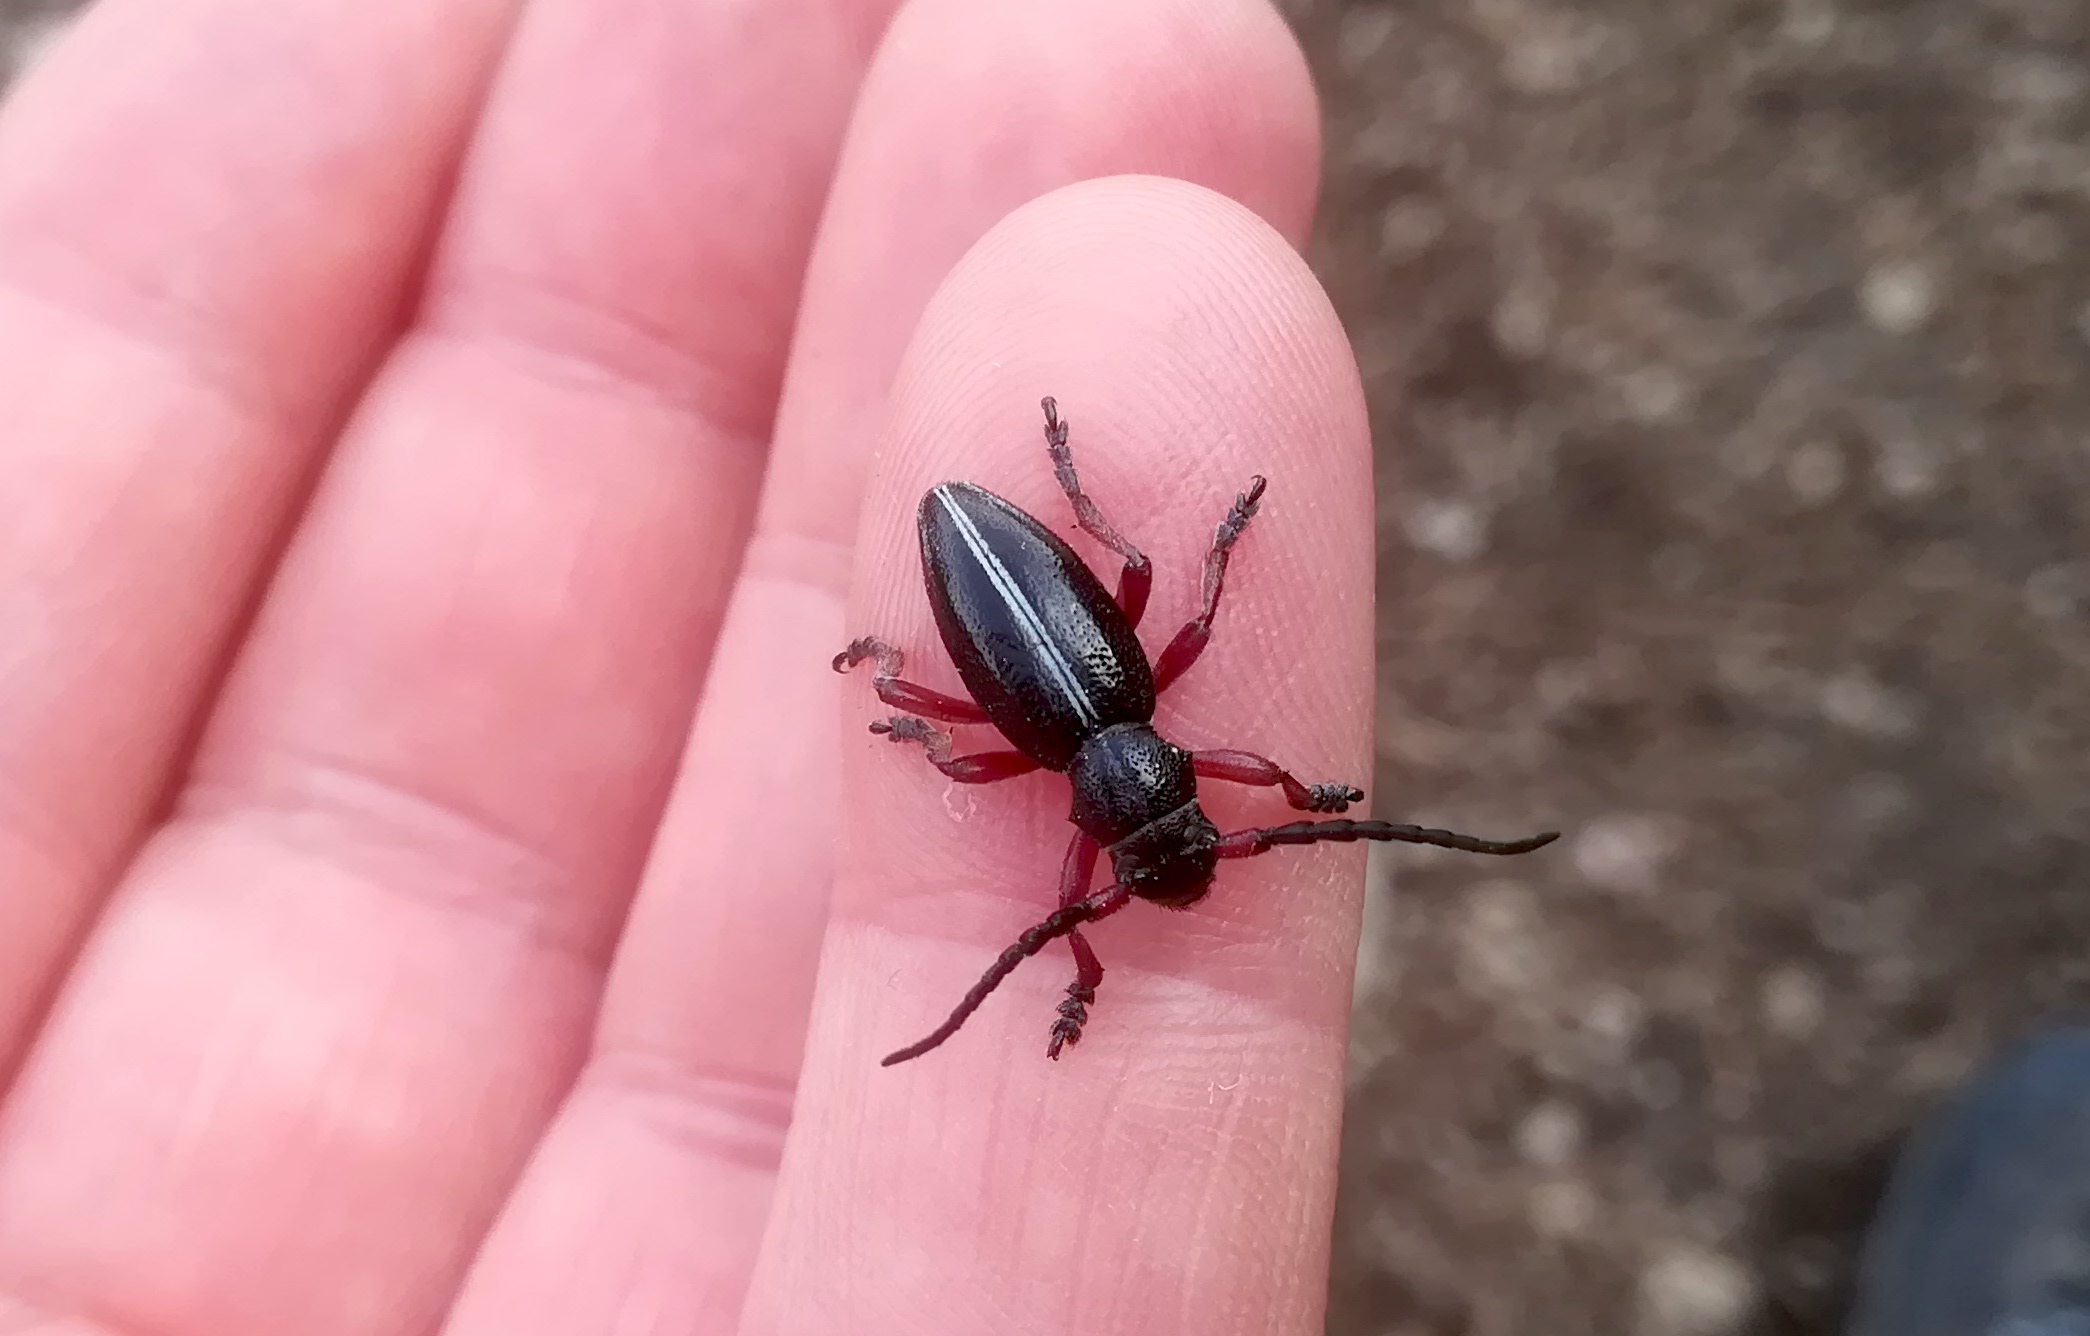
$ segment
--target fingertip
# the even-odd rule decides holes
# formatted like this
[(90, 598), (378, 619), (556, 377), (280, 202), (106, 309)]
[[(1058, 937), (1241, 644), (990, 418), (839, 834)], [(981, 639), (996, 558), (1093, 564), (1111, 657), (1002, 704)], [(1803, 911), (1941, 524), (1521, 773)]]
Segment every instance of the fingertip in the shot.
[[(1103, 146), (1077, 178), (1113, 158), (1153, 164), (1151, 170), (1205, 183), (1266, 220), (1296, 248), (1311, 231), (1319, 182), (1322, 116), (1310, 66), (1291, 26), (1268, 0), (1151, 0), (1135, 6), (1116, 0), (1018, 0), (984, 8), (972, 0), (912, 0), (895, 16), (881, 60), (898, 79), (871, 95), (905, 100), (931, 92), (942, 98), (988, 71), (999, 81), (1002, 116), (1039, 119), (1039, 103), (1087, 127), (1069, 141)], [(1019, 66), (1007, 59), (1014, 50), (1025, 53)]]
[[(896, 381), (880, 465), (868, 495), (850, 623), (910, 648), (910, 677), (937, 691), (955, 680), (928, 609), (912, 519), (915, 499), (935, 484), (958, 478), (991, 489), (1066, 536), (1110, 585), (1121, 559), (1077, 531), (1037, 428), (1042, 389), (1064, 415), (1083, 486), (1111, 522), (1149, 556), (1156, 578), (1141, 634), (1151, 657), (1198, 611), (1202, 574), (1219, 528), (1255, 511), (1235, 547), (1209, 648), (1163, 698), (1156, 725), (1184, 748), (1248, 747), (1321, 780), (1350, 782), (1368, 769), (1371, 718), (1373, 533), (1370, 441), (1357, 372), (1341, 325), (1308, 266), (1268, 222), (1220, 193), (1168, 178), (1124, 176), (1085, 181), (1039, 198), (1005, 219), (961, 261), (929, 304)], [(1033, 784), (952, 791), (932, 778), (892, 774), (890, 756), (857, 749), (845, 756), (846, 850), (859, 869), (838, 879), (835, 911), (904, 932), (971, 939), (997, 935), (1013, 900), (1035, 903), (1037, 868), (1055, 864), (1066, 837), (1063, 788), (1047, 799)], [(1331, 974), (1341, 962), (1354, 901), (1354, 852), (1318, 851), (1234, 875), (1237, 887), (1189, 912), (1206, 929), (1261, 938), (1302, 912), (1332, 927), (1297, 937)], [(1223, 830), (1268, 824), (1264, 796), (1220, 785), (1201, 797)], [(1174, 928), (1125, 926), (1120, 932), (1161, 942)]]
[(1190, 611), (1207, 545), (1230, 503), (1256, 512), (1234, 565), (1222, 619), (1231, 629), (1168, 702), (1191, 713), (1267, 712), (1272, 686), (1288, 681), (1294, 702), (1272, 738), (1300, 738), (1329, 761), (1362, 760), (1368, 721), (1372, 547), (1370, 434), (1356, 364), (1340, 321), (1312, 271), (1279, 231), (1245, 205), (1200, 185), (1147, 175), (1085, 181), (1040, 197), (1007, 217), (965, 256), (930, 302), (896, 382), (886, 456), (869, 498), (863, 613), (879, 621), (907, 615), (925, 632), (910, 554), (911, 495), (937, 480), (963, 476), (1059, 525), (1062, 507), (1030, 407), (1045, 386), (1070, 427), (1083, 486), (1150, 557), (1158, 576), (1145, 629), (1161, 632)]
[[(857, 426), (884, 410), (897, 363), (928, 297), (970, 245), (1008, 213), (1057, 185), (1144, 171), (1205, 184), (1267, 221), (1289, 248), (1303, 245), (1312, 225), (1319, 172), (1319, 108), (1299, 42), (1266, 0), (1000, 0), (910, 0), (895, 16), (864, 85), (799, 308), (793, 367), (778, 416), (776, 476), (795, 485), (771, 490), (774, 516), (843, 544), (858, 531), (867, 454)], [(1046, 387), (1031, 385), (1011, 405), (1029, 413)]]
[(1141, 458), (1150, 465), (1231, 469), (1246, 476), (1247, 501), (1262, 499), (1274, 461), (1293, 455), (1357, 454), (1366, 434), (1361, 385), (1342, 323), (1309, 267), (1279, 231), (1250, 208), (1214, 190), (1174, 178), (1123, 174), (1081, 182), (1047, 193), (1009, 214), (968, 252), (930, 300), (896, 381), (892, 437), (901, 455), (927, 456), (955, 446), (967, 460), (1006, 455), (1030, 468), (1030, 436), (1011, 428), (1029, 396), (1015, 386), (1050, 385), (1059, 419), (1083, 439), (1077, 448), (1084, 475), (1109, 464), (1118, 444), (1139, 430)]

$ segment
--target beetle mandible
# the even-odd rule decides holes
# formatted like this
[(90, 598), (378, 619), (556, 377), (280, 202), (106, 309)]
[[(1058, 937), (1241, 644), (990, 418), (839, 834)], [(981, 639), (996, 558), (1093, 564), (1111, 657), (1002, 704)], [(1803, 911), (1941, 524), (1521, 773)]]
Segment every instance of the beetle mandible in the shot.
[[(1049, 1033), (1048, 1057), (1079, 1040), (1104, 969), (1080, 929), (1140, 898), (1172, 909), (1190, 906), (1208, 894), (1219, 860), (1260, 855), (1275, 846), (1330, 841), (1398, 841), (1493, 855), (1525, 854), (1557, 839), (1558, 831), (1506, 842), (1384, 821), (1323, 820), (1221, 833), (1197, 803), (1199, 778), (1280, 788), (1293, 809), (1340, 814), (1365, 794), (1347, 783), (1304, 783), (1269, 759), (1242, 750), (1185, 751), (1162, 738), (1151, 724), (1157, 697), (1194, 664), (1209, 641), (1232, 550), (1259, 507), (1267, 481), (1256, 475), (1218, 526), (1203, 567), (1201, 607), (1151, 664), (1135, 633), (1152, 589), (1152, 563), (1105, 519), (1080, 486), (1068, 444), (1068, 425), (1050, 396), (1042, 400), (1048, 453), (1079, 527), (1123, 560), (1115, 597), (1066, 543), (1021, 509), (975, 484), (946, 481), (924, 495), (916, 517), (927, 588), (938, 630), (971, 699), (956, 698), (900, 679), (903, 653), (874, 636), (857, 639), (832, 662), (837, 673), (874, 660), (874, 688), (882, 702), (910, 713), (872, 723), (871, 732), (922, 745), (931, 764), (958, 784), (988, 784), (1044, 769), (1068, 774), (1076, 834), (1063, 863), (1058, 909), (1007, 947), (936, 1031), (882, 1059), (886, 1067), (918, 1057), (946, 1041), (1016, 966), (1060, 936), (1068, 939), (1078, 970)], [(953, 756), (951, 737), (927, 721), (993, 725), (1014, 748)], [(1111, 859), (1112, 884), (1090, 894), (1096, 864), (1104, 853)]]

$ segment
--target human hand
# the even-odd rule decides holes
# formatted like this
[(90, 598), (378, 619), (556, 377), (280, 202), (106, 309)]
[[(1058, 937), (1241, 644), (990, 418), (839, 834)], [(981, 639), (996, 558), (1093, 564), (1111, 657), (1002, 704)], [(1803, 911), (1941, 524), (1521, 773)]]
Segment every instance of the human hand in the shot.
[[(343, 1336), (371, 1333), (1304, 1333), (1320, 1330), (1360, 852), (1301, 849), (1226, 867), (1211, 897), (1182, 914), (1138, 906), (1095, 930), (1109, 973), (1082, 1046), (1051, 1064), (1042, 1049), (1069, 968), (1056, 951), (1030, 963), (942, 1050), (894, 1070), (877, 1059), (932, 1026), (1008, 938), (1048, 910), (1067, 829), (1057, 776), (960, 790), (862, 727), (887, 711), (827, 661), (854, 634), (889, 636), (931, 685), (956, 684), (927, 617), (911, 521), (926, 485), (976, 479), (1069, 532), (1038, 434), (1037, 399), (1054, 393), (1072, 421), (1086, 484), (1156, 561), (1149, 644), (1188, 615), (1213, 522), (1252, 472), (1272, 487), (1236, 559), (1214, 644), (1159, 716), (1178, 742), (1255, 748), (1314, 778), (1363, 780), (1368, 763), (1372, 572), (1367, 428), (1343, 334), (1298, 256), (1315, 189), (1316, 111), (1299, 53), (1263, 0), (916, 0), (870, 59), (891, 5), (859, 0), (465, 0), (108, 0), (41, 63), (0, 119), (0, 985), (0, 1332)], [(1213, 796), (1225, 827), (1292, 816), (1268, 791)]]

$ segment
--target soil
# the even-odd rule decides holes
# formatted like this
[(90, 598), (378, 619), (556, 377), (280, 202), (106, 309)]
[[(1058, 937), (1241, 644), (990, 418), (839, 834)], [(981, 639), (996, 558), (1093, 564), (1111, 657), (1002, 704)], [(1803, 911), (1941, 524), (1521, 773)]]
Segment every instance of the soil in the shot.
[(2084, 836), (2090, 809), (2090, 567), (2083, 541), (2090, 504), (2090, 11), (2067, 0), (1694, 1), (1406, 0), (1293, 7), (1327, 102), (1326, 206), (1314, 258), (1353, 334), (1369, 383), (1381, 460), (1380, 809), (1486, 831), (1559, 823), (1565, 850), (1507, 866), (1408, 854), (1378, 863), (1356, 1017), (1332, 1336), (1697, 1336), (1835, 1332), (1856, 1244), (1896, 1140), (1941, 1091), (2012, 1036), (2090, 1001)]

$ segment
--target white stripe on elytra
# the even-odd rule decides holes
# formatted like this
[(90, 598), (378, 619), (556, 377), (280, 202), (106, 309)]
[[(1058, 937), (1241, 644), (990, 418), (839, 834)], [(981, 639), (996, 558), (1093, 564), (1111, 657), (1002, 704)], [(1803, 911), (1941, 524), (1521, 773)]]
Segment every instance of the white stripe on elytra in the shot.
[(1049, 637), (1035, 609), (969, 517), (939, 488), (936, 498), (957, 527), (973, 558), (979, 563), (1024, 634), (1033, 653), (1079, 717), (1092, 728), (1100, 724), (1100, 716), (1061, 648)]

